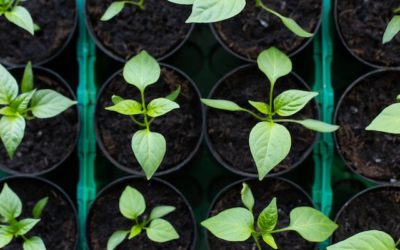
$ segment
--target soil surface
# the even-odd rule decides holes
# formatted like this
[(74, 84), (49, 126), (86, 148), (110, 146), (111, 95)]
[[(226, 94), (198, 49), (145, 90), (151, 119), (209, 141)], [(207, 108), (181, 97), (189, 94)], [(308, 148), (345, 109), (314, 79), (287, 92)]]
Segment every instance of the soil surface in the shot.
[[(260, 8), (256, 7), (253, 0), (248, 2), (244, 10), (238, 16), (215, 24), (214, 25), (219, 37), (228, 48), (243, 57), (253, 60), (255, 60), (260, 52), (270, 47), (274, 46), (289, 54), (293, 53), (303, 45), (308, 40), (297, 36), (286, 28), (279, 18)], [(265, 5), (285, 16), (293, 19), (304, 29), (310, 32), (314, 32), (320, 22), (322, 2), (321, 0), (263, 0)]]
[(122, 12), (112, 19), (106, 22), (100, 21), (101, 17), (109, 6), (115, 0), (88, 0), (86, 7), (87, 20), (88, 20), (90, 29), (92, 29), (99, 43), (110, 53), (124, 60), (127, 60), (141, 51), (146, 50), (153, 56), (157, 58), (165, 56), (179, 46), (186, 38), (191, 28), (191, 24), (184, 23), (191, 13), (190, 7), (171, 3), (167, 1), (153, 0), (145, 0), (145, 10), (141, 10), (135, 6), (131, 5), (126, 5)]
[[(38, 174), (51, 169), (60, 164), (71, 154), (75, 147), (78, 134), (78, 112), (75, 105), (59, 115), (55, 117), (47, 119), (35, 119), (27, 122), (23, 141), (16, 151), (14, 158), (10, 160), (2, 143), (0, 145), (0, 167), (15, 172), (27, 174)], [(71, 99), (76, 99), (68, 88), (62, 84), (58, 78), (44, 71), (34, 69), (34, 88), (39, 89), (53, 89)], [(12, 70), (11, 72), (16, 78), (20, 84), (23, 70)]]
[(380, 188), (372, 190), (357, 197), (344, 206), (344, 208), (339, 215), (336, 221), (339, 227), (334, 234), (332, 240), (334, 243), (338, 242), (363, 231), (372, 230), (378, 230), (383, 231), (391, 235), (395, 239), (399, 239), (400, 231), (399, 225), (400, 221), (400, 216), (399, 212), (400, 206), (400, 187), (380, 187)]
[[(255, 164), (252, 158), (248, 141), (251, 130), (259, 121), (252, 116), (244, 112), (232, 112), (213, 109), (208, 109), (207, 114), (207, 129), (211, 144), (225, 163), (239, 171), (251, 174), (256, 174), (257, 172)], [(255, 66), (252, 66), (243, 68), (228, 76), (215, 90), (212, 96), (213, 99), (225, 99), (233, 101), (241, 106), (249, 109), (257, 113), (258, 111), (249, 104), (247, 100), (269, 102), (269, 85), (268, 80), (264, 74)], [(308, 155), (316, 137), (315, 133), (299, 125), (291, 124), (284, 124), (289, 130), (292, 136), (292, 147), (288, 157), (270, 172), (277, 173), (288, 169), (301, 161)], [(275, 97), (282, 92), (289, 89), (295, 89), (308, 90), (294, 75), (290, 75), (279, 80), (275, 86)], [(309, 118), (318, 119), (318, 113), (315, 101), (311, 101), (303, 110), (291, 117), (295, 119), (304, 119)]]
[(348, 165), (359, 174), (377, 181), (392, 181), (399, 180), (400, 176), (400, 156), (398, 153), (400, 150), (400, 137), (395, 135), (372, 131), (366, 131), (365, 129), (384, 108), (396, 102), (396, 98), (400, 91), (400, 85), (398, 81), (400, 74), (398, 71), (387, 71), (374, 74), (363, 79), (355, 86), (351, 89), (343, 99), (337, 111), (336, 123), (341, 127), (336, 133), (337, 147)]
[(145, 198), (146, 206), (146, 210), (141, 219), (148, 215), (154, 207), (162, 205), (168, 205), (175, 206), (176, 210), (163, 218), (170, 222), (174, 226), (180, 237), (179, 239), (161, 244), (150, 241), (147, 237), (145, 232), (130, 240), (126, 240), (116, 249), (119, 250), (133, 249), (138, 250), (184, 250), (191, 249), (195, 233), (193, 217), (187, 205), (182, 197), (169, 187), (162, 183), (153, 181), (149, 182), (142, 179), (131, 179), (120, 182), (104, 193), (95, 201), (89, 213), (87, 227), (89, 248), (92, 250), (106, 250), (107, 242), (112, 233), (118, 230), (129, 230), (133, 225), (132, 221), (127, 219), (122, 216), (119, 210), (119, 199), (125, 187), (129, 185), (140, 191)]
[[(163, 67), (160, 79), (157, 83), (146, 88), (145, 92), (146, 104), (156, 98), (165, 97), (181, 85), (181, 95), (175, 100), (181, 107), (172, 111), (163, 116), (156, 118), (151, 125), (151, 130), (162, 134), (166, 138), (167, 144), (167, 148), (166, 155), (158, 171), (163, 171), (175, 167), (189, 157), (191, 153), (195, 150), (201, 136), (202, 128), (202, 109), (198, 95), (191, 83), (182, 75), (171, 69)], [(105, 110), (105, 107), (112, 106), (111, 97), (115, 94), (127, 99), (141, 101), (139, 89), (125, 82), (121, 73), (111, 80), (111, 81), (100, 94), (96, 107), (96, 119), (97, 135), (100, 142), (111, 157), (119, 164), (123, 166), (130, 172), (143, 172), (135, 157), (131, 147), (131, 142), (133, 134), (138, 130), (143, 129), (137, 125), (127, 116)], [(136, 116), (141, 122), (143, 117)]]
[[(18, 219), (32, 218), (32, 211), (36, 203), (42, 198), (49, 197), (48, 203), (44, 209), (41, 218), (41, 220), (26, 236), (30, 237), (37, 236), (43, 240), (47, 249), (68, 250), (75, 249), (76, 243), (78, 239), (78, 228), (76, 215), (74, 209), (63, 193), (47, 184), (37, 180), (23, 178), (21, 179), (17, 179), (7, 180), (6, 182), (9, 186), (20, 198), (23, 204), (22, 214)], [(12, 243), (3, 248), (5, 250), (11, 250), (22, 249), (23, 239), (17, 238), (12, 241)], [(4, 182), (0, 182), (0, 187), (3, 188)]]
[(385, 66), (400, 66), (400, 36), (396, 36), (391, 42), (384, 45), (382, 43), (383, 35), (389, 22), (394, 15), (393, 10), (400, 8), (400, 0), (380, 1), (352, 0), (337, 0), (337, 17), (338, 28), (341, 33), (345, 43), (355, 55), (368, 62), (376, 65)]
[[(287, 182), (279, 179), (271, 179), (269, 178), (262, 182), (255, 180), (248, 182), (256, 201), (254, 208), (255, 219), (259, 217), (258, 216), (261, 212), (271, 201), (275, 196), (277, 199), (279, 214), (278, 213), (279, 220), (277, 228), (282, 228), (288, 226), (290, 221), (289, 215), (291, 210), (300, 206), (313, 206), (309, 198), (299, 189)], [(274, 234), (275, 239), (279, 249), (286, 250), (311, 250), (315, 249), (315, 244), (304, 241), (296, 232), (286, 232)], [(232, 188), (226, 191), (219, 197), (217, 202), (211, 212), (211, 216), (213, 216), (224, 210), (235, 207), (244, 207), (241, 201), (240, 191), (242, 187), (242, 183), (236, 185)], [(257, 249), (253, 239), (251, 238), (245, 242), (229, 242), (218, 239), (210, 233), (208, 235), (210, 249), (215, 250), (244, 250)], [(267, 250), (272, 249), (262, 242), (263, 249)]]
[(75, 1), (71, 0), (43, 1), (44, 0), (31, 0), (22, 2), (22, 6), (28, 9), (35, 24), (39, 25), (41, 29), (33, 36), (28, 32), (11, 23), (5, 19), (4, 14), (0, 19), (0, 59), (3, 63), (15, 65), (21, 65), (27, 63), (29, 60), (35, 63), (39, 63), (53, 56), (64, 47), (75, 28), (76, 14), (76, 8)]

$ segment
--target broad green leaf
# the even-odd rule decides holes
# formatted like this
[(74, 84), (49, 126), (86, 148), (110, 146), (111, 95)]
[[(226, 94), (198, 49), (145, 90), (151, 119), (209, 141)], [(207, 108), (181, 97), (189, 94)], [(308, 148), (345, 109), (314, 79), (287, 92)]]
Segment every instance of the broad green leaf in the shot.
[(264, 102), (259, 102), (249, 101), (250, 105), (251, 105), (255, 108), (260, 112), (264, 114), (270, 114), (271, 110), (269, 106), (270, 105)]
[(5, 16), (7, 20), (23, 29), (27, 31), (32, 35), (34, 35), (34, 24), (31, 16), (28, 10), (25, 8), (21, 6), (16, 6), (10, 11), (5, 13)]
[(330, 124), (317, 120), (309, 119), (305, 119), (307, 120), (286, 120), (286, 121), (299, 124), (311, 130), (324, 133), (330, 133), (335, 131), (340, 128), (338, 127), (340, 126)]
[(22, 113), (27, 110), (29, 103), (32, 99), (36, 91), (37, 90), (31, 90), (33, 91), (26, 92), (18, 96), (11, 102), (10, 107), (20, 113)]
[(0, 137), (7, 152), (10, 159), (12, 159), (14, 155), (16, 150), (22, 141), (24, 135), (26, 124), (25, 120), (22, 116), (19, 115), (15, 116), (3, 116), (0, 120)]
[(143, 113), (142, 106), (140, 103), (134, 100), (120, 100), (119, 98), (115, 97), (113, 97), (113, 101), (114, 101), (118, 100), (116, 104), (112, 106), (104, 108), (109, 111), (111, 111), (117, 112), (117, 113), (125, 115), (134, 115), (141, 114)]
[(16, 223), (15, 228), (16, 226), (16, 230), (15, 234), (21, 236), (21, 235), (25, 235), (27, 233), (35, 226), (40, 222), (40, 219), (24, 219)]
[(391, 41), (400, 31), (400, 15), (395, 15), (391, 20), (388, 25), (386, 29), (384, 34), (382, 43), (385, 44)]
[(179, 85), (177, 89), (172, 92), (172, 93), (165, 97), (167, 99), (171, 101), (175, 101), (178, 97), (180, 94), (181, 90), (181, 86)]
[(147, 109), (147, 114), (151, 117), (158, 117), (163, 115), (175, 109), (179, 109), (179, 105), (175, 102), (165, 98), (158, 98), (153, 100), (148, 104)]
[(278, 16), (286, 27), (295, 34), (300, 37), (307, 38), (311, 37), (314, 35), (311, 33), (306, 31), (294, 20), (290, 18), (288, 18), (279, 14)]
[(161, 218), (165, 216), (170, 213), (171, 213), (176, 210), (176, 208), (172, 206), (157, 206), (152, 210), (150, 215), (149, 220), (153, 220), (159, 218)]
[(178, 4), (187, 5), (191, 5), (193, 4), (195, 0), (168, 0), (169, 2)]
[(244, 208), (232, 208), (224, 211), (202, 222), (201, 225), (208, 229), (212, 234), (221, 239), (234, 242), (245, 241), (250, 237), (252, 232), (254, 229), (254, 218), (252, 213), (248, 210)]
[(278, 247), (276, 243), (274, 238), (273, 237), (270, 233), (263, 233), (262, 236), (263, 239), (265, 243), (266, 243), (271, 247), (274, 249), (278, 249)]
[(18, 112), (11, 108), (12, 107), (7, 106), (6, 107), (0, 108), (0, 115), (9, 116), (17, 116), (18, 114)]
[(274, 47), (272, 47), (259, 54), (257, 61), (259, 69), (267, 76), (272, 86), (273, 87), (278, 79), (289, 74), (292, 70), (292, 63), (289, 57), (285, 53)]
[(400, 102), (400, 96), (399, 94), (396, 98), (397, 102)]
[(287, 156), (290, 150), (291, 146), (291, 137), (289, 131), (282, 125), (270, 122), (260, 122), (251, 130), (249, 141), (251, 153), (257, 167), (259, 178), (261, 180), (276, 166)]
[(317, 92), (313, 92), (298, 90), (289, 90), (283, 92), (277, 96), (274, 100), (274, 109), (278, 115), (283, 116), (290, 116), (297, 113), (298, 112), (304, 108), (312, 99), (318, 95), (318, 93)]
[(395, 242), (391, 236), (384, 232), (379, 231), (375, 230), (370, 231), (366, 231), (355, 235), (345, 240), (335, 244), (328, 247), (327, 246), (327, 250), (397, 250)]
[(109, 239), (107, 245), (107, 250), (113, 250), (125, 240), (130, 232), (131, 231), (124, 231), (120, 230), (122, 231), (117, 231), (113, 233), (111, 237)]
[(397, 134), (400, 134), (400, 103), (396, 103), (391, 105), (383, 110), (372, 122), (366, 129), (367, 130), (372, 130), (382, 132)]
[(10, 104), (13, 99), (18, 95), (18, 85), (14, 77), (0, 64), (0, 105), (6, 105)]
[(13, 239), (13, 235), (6, 230), (7, 229), (1, 228), (0, 229), (0, 249), (4, 247), (9, 244), (12, 240)]
[(146, 208), (146, 205), (145, 200), (143, 196), (139, 191), (132, 187), (128, 186), (127, 186), (123, 192), (119, 200), (119, 208), (122, 215), (126, 218), (133, 220), (137, 219), (139, 216), (143, 214)]
[(290, 214), (290, 224), (286, 229), (295, 231), (301, 235), (305, 240), (312, 242), (320, 242), (324, 241), (329, 238), (338, 226), (332, 221), (318, 210), (308, 207), (299, 207), (292, 210)]
[(40, 218), (44, 209), (48, 202), (48, 197), (45, 197), (37, 202), (34, 207), (32, 212), (33, 218), (38, 219)]
[(156, 219), (151, 222), (149, 226), (146, 230), (147, 237), (151, 240), (155, 242), (162, 243), (177, 239), (179, 239), (179, 236), (175, 229), (171, 224), (171, 223), (163, 219)]
[(257, 220), (257, 226), (261, 229), (262, 233), (269, 233), (273, 230), (274, 230), (277, 224), (278, 220), (278, 210), (277, 205), (276, 198), (273, 198), (273, 199), (267, 207), (262, 211)]
[(246, 0), (203, 0), (199, 1), (194, 1), (191, 15), (186, 22), (189, 23), (210, 23), (217, 22), (228, 19), (240, 13), (244, 9), (246, 4)]
[(33, 237), (29, 239), (25, 241), (24, 240), (23, 246), (23, 250), (46, 250), (45, 244), (44, 243), (42, 239), (38, 237)]
[(255, 203), (253, 194), (250, 188), (247, 183), (243, 183), (242, 185), (243, 185), (241, 192), (241, 196), (242, 202), (249, 211), (251, 212), (253, 211), (254, 203)]
[(145, 51), (142, 51), (136, 56), (129, 60), (125, 65), (123, 71), (123, 75), (125, 79), (128, 83), (133, 85), (137, 87), (141, 92), (144, 92), (145, 88), (150, 85), (156, 83), (160, 77), (161, 71), (160, 66), (156, 60), (152, 57)]
[(118, 2), (113, 2), (107, 9), (106, 11), (101, 18), (101, 21), (107, 21), (111, 19), (120, 13), (123, 9), (125, 5), (125, 2), (123, 1), (116, 1)]
[(22, 209), (22, 205), (21, 201), (17, 195), (11, 190), (7, 184), (4, 184), (3, 188), (0, 194), (0, 215), (8, 221), (12, 220), (16, 218), (21, 215)]
[(38, 90), (32, 97), (31, 106), (32, 112), (35, 117), (43, 119), (48, 118), (54, 117), (58, 115), (77, 103), (77, 102), (70, 99), (53, 90), (47, 89), (42, 90)]
[(201, 99), (202, 103), (209, 107), (217, 109), (225, 110), (230, 111), (242, 111), (245, 110), (235, 103), (231, 101), (225, 100), (207, 99)]
[(142, 231), (142, 230), (141, 226), (137, 225), (135, 225), (131, 228), (130, 233), (128, 237), (129, 240), (135, 237), (141, 233)]
[(30, 62), (29, 61), (25, 68), (22, 80), (21, 87), (21, 92), (24, 93), (29, 92), (33, 90), (33, 76), (32, 63)]
[(158, 133), (145, 130), (138, 130), (134, 135), (132, 139), (132, 148), (135, 156), (146, 175), (147, 179), (151, 179), (151, 178), (159, 167), (165, 155), (166, 151), (166, 141), (163, 135)]
[(118, 104), (120, 102), (125, 100), (125, 99), (119, 96), (115, 95), (112, 96), (112, 101), (114, 105)]

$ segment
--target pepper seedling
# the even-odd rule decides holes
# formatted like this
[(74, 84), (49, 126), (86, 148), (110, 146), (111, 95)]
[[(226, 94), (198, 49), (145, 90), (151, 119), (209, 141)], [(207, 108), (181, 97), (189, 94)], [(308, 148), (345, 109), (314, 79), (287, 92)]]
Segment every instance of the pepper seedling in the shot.
[(33, 88), (33, 72), (31, 62), (26, 65), (21, 84), (21, 94), (18, 96), (18, 84), (14, 77), (0, 64), (0, 137), (4, 145), (10, 159), (12, 159), (18, 147), (23, 139), (26, 126), (26, 122), (36, 118), (43, 119), (54, 117), (63, 112), (76, 103), (68, 98), (53, 90), (47, 89), (38, 90)]
[(132, 5), (137, 7), (142, 10), (144, 10), (145, 9), (144, 0), (126, 0), (124, 1), (116, 1), (111, 4), (107, 9), (101, 18), (101, 21), (108, 21), (115, 17), (117, 15), (124, 9), (125, 5)]
[(400, 31), (400, 8), (398, 8), (393, 11), (395, 15), (393, 17), (388, 24), (383, 37), (382, 43), (385, 44), (391, 41)]
[(397, 250), (400, 245), (400, 239), (396, 242), (390, 235), (384, 232), (376, 230), (371, 230), (369, 231), (361, 232), (343, 241), (337, 243), (328, 247), (327, 246), (327, 250), (341, 250), (345, 249), (358, 250)]
[[(129, 100), (116, 95), (112, 96), (112, 101), (114, 105), (106, 108), (106, 110), (116, 112), (120, 114), (129, 116), (133, 122), (143, 128), (135, 132), (132, 138), (131, 146), (134, 154), (137, 160), (144, 171), (147, 179), (150, 179), (158, 169), (166, 153), (166, 140), (162, 134), (150, 131), (150, 127), (155, 118), (162, 116), (171, 111), (180, 107), (174, 100), (180, 95), (180, 87), (165, 98), (157, 98), (146, 104), (144, 95), (146, 87), (155, 83), (159, 80), (161, 73), (160, 64), (144, 50), (126, 63), (123, 70), (123, 75), (126, 82), (134, 86), (140, 91), (141, 97), (141, 101)], [(135, 116), (143, 117), (143, 121), (139, 121)]]
[(162, 243), (174, 240), (179, 239), (179, 236), (172, 224), (166, 220), (161, 218), (173, 212), (176, 208), (172, 206), (158, 206), (153, 208), (149, 216), (145, 216), (141, 222), (140, 220), (146, 209), (146, 204), (143, 195), (137, 190), (131, 186), (127, 186), (120, 197), (119, 206), (120, 213), (127, 219), (133, 221), (133, 226), (128, 230), (119, 230), (113, 233), (109, 239), (107, 245), (107, 250), (113, 250), (123, 242), (127, 238), (130, 240), (145, 231), (148, 238), (153, 242)]
[(34, 35), (35, 30), (41, 29), (33, 22), (31, 15), (28, 10), (24, 7), (20, 5), (21, 0), (0, 0), (0, 17), (4, 15), (7, 20), (12, 23), (27, 31), (32, 35)]
[(397, 96), (397, 101), (398, 103), (393, 104), (384, 109), (371, 123), (366, 129), (367, 130), (389, 133), (394, 134), (400, 134), (400, 95)]
[[(187, 5), (192, 5), (192, 12), (186, 23), (212, 23), (222, 21), (233, 17), (237, 15), (242, 12), (246, 5), (246, 0), (167, 0), (170, 2), (178, 4)], [(262, 0), (254, 0), (255, 6), (260, 8), (265, 11), (279, 18), (284, 25), (292, 32), (298, 36), (306, 38), (314, 35), (306, 31), (294, 20), (290, 18), (284, 16), (272, 9), (265, 5)]]
[(273, 96), (275, 84), (279, 78), (289, 74), (292, 70), (292, 63), (289, 57), (276, 48), (273, 47), (262, 52), (258, 57), (257, 61), (259, 69), (266, 75), (270, 82), (269, 103), (257, 101), (249, 100), (249, 104), (261, 113), (260, 115), (248, 109), (241, 107), (233, 101), (224, 100), (202, 99), (203, 103), (212, 108), (229, 111), (239, 112), (246, 112), (259, 121), (252, 129), (249, 138), (249, 142), (251, 153), (257, 168), (260, 181), (289, 154), (291, 146), (291, 136), (287, 128), (278, 123), (285, 122), (299, 124), (311, 130), (325, 133), (332, 132), (338, 129), (338, 126), (311, 119), (302, 120), (288, 119), (282, 119), (278, 117), (285, 117), (294, 115), (304, 108), (308, 102), (318, 95), (318, 92), (313, 92), (298, 90), (288, 90), (282, 93), (275, 98)]
[(0, 249), (10, 244), (13, 239), (20, 238), (23, 240), (23, 250), (46, 250), (45, 244), (41, 238), (37, 236), (29, 237), (26, 235), (40, 222), (40, 218), (44, 209), (48, 202), (48, 196), (38, 201), (34, 207), (32, 213), (32, 218), (28, 218), (19, 220), (18, 219), (22, 212), (22, 203), (19, 197), (11, 190), (7, 184), (4, 184), (3, 188), (0, 194)]
[(277, 228), (278, 220), (278, 214), (277, 199), (274, 197), (267, 207), (259, 214), (255, 227), (255, 216), (253, 211), (255, 199), (249, 186), (244, 182), (241, 192), (241, 200), (245, 207), (237, 207), (225, 210), (214, 216), (202, 222), (201, 225), (208, 229), (212, 234), (221, 239), (232, 242), (240, 242), (245, 241), (252, 237), (256, 245), (258, 250), (262, 250), (262, 244), (261, 239), (268, 245), (274, 249), (279, 249), (273, 236), (277, 233), (289, 231), (295, 231), (304, 239), (311, 242), (322, 242), (329, 238), (332, 233), (337, 229), (337, 225), (319, 211), (309, 207), (297, 207), (290, 212), (290, 222), (288, 226), (283, 228)]

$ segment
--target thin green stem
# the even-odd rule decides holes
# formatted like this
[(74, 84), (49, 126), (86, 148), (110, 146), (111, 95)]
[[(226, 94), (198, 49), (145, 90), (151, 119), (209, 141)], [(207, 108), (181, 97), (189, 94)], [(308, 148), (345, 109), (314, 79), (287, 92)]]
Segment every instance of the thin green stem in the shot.
[(273, 100), (274, 84), (276, 83), (271, 83), (269, 97), (269, 105), (270, 109), (269, 118), (272, 122), (274, 110), (273, 104)]
[(278, 122), (283, 122), (296, 123), (300, 123), (298, 121), (291, 119), (276, 119), (273, 121)]
[(23, 235), (19, 236), (25, 241), (28, 241), (28, 239)]
[(261, 8), (277, 16), (281, 16), (280, 14), (266, 6), (262, 1), (263, 0), (255, 0), (255, 4), (256, 6)]
[(124, 3), (126, 3), (134, 5), (138, 7), (142, 10), (146, 9), (145, 8), (144, 4), (144, 0), (139, 0), (138, 2), (134, 1), (124, 1)]
[(258, 250), (262, 250), (262, 249), (259, 238), (259, 234), (257, 232), (253, 232), (252, 235), (253, 238), (257, 246)]
[(267, 120), (267, 118), (263, 117), (260, 116), (250, 110), (246, 109), (243, 109), (243, 111), (248, 113), (257, 119), (263, 121)]
[(400, 239), (397, 241), (395, 246), (398, 247), (400, 244)]
[(139, 125), (139, 126), (144, 127), (146, 126), (144, 123), (140, 122), (132, 115), (130, 117), (132, 121)]
[(397, 8), (393, 11), (395, 15), (396, 14), (400, 14), (400, 7), (398, 8)]
[(149, 131), (150, 131), (150, 125), (148, 121), (147, 113), (147, 109), (145, 101), (144, 92), (145, 91), (141, 91), (142, 107), (142, 108), (144, 112), (143, 114), (144, 118), (144, 125), (146, 126), (146, 130)]
[(287, 226), (286, 228), (278, 229), (274, 230), (270, 232), (272, 234), (282, 232), (288, 231), (289, 229)]

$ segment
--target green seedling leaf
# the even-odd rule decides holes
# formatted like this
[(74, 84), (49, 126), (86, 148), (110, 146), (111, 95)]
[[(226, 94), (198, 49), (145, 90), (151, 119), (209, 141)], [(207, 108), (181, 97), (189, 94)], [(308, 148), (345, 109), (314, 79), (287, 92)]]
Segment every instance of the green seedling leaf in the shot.
[(397, 102), (400, 102), (400, 96), (399, 94), (396, 98)]
[(176, 210), (176, 208), (172, 206), (157, 206), (159, 207), (155, 207), (151, 212), (149, 219), (150, 221), (156, 219), (161, 218)]
[(26, 124), (25, 120), (22, 116), (18, 115), (16, 116), (3, 116), (0, 120), (0, 137), (3, 143), (8, 155), (11, 160), (14, 155), (16, 150), (22, 141), (24, 135)]
[(113, 106), (108, 107), (104, 108), (107, 110), (116, 112), (120, 114), (127, 115), (134, 115), (141, 114), (143, 113), (142, 106), (140, 103), (134, 100), (120, 100), (119, 97), (113, 96), (113, 103), (114, 101), (118, 102)]
[(243, 186), (241, 192), (241, 196), (242, 202), (249, 211), (251, 212), (253, 211), (254, 203), (255, 203), (253, 194), (250, 188), (247, 184), (248, 183), (243, 183)]
[(10, 11), (5, 13), (5, 16), (7, 20), (23, 29), (27, 31), (32, 35), (34, 35), (34, 24), (31, 16), (28, 10), (25, 8), (21, 6), (16, 6)]
[(205, 99), (201, 99), (202, 103), (209, 107), (217, 109), (225, 110), (230, 111), (242, 111), (245, 110), (235, 103), (231, 101), (225, 100), (221, 100)]
[(38, 219), (40, 218), (44, 209), (48, 202), (48, 197), (46, 197), (38, 201), (34, 207), (32, 212), (33, 218)]
[(0, 64), (0, 105), (9, 105), (13, 99), (17, 97), (18, 93), (18, 85), (14, 77)]
[(281, 15), (278, 15), (278, 16), (286, 27), (295, 34), (300, 37), (307, 38), (312, 37), (313, 35), (313, 34), (306, 31), (294, 20), (290, 18), (285, 17)]
[(371, 130), (388, 133), (396, 134), (400, 134), (400, 103), (396, 103), (391, 105), (383, 110), (372, 122), (366, 129), (367, 130)]
[(16, 223), (15, 227), (16, 227), (15, 235), (21, 236), (26, 234), (27, 233), (35, 226), (40, 222), (40, 219), (24, 219)]
[(125, 218), (133, 220), (137, 219), (138, 217), (139, 216), (143, 214), (146, 208), (146, 206), (145, 201), (143, 196), (139, 191), (132, 187), (128, 186), (127, 186), (123, 192), (120, 198), (119, 203), (119, 208), (121, 213)]
[(291, 137), (289, 131), (282, 125), (270, 122), (259, 122), (251, 131), (249, 140), (250, 148), (253, 158), (257, 167), (259, 178), (261, 180), (277, 165), (287, 156), (290, 150), (291, 146)]
[(288, 90), (283, 92), (275, 98), (274, 103), (275, 112), (281, 116), (290, 116), (295, 114), (304, 108), (312, 99), (318, 95), (318, 93), (317, 92), (313, 92), (298, 90)]
[(166, 97), (165, 98), (171, 101), (175, 101), (178, 97), (180, 94), (181, 90), (181, 86), (179, 85), (177, 89), (175, 90), (170, 94)]
[(29, 92), (33, 90), (33, 81), (34, 75), (33, 77), (32, 63), (30, 62), (29, 61), (25, 68), (23, 76), (21, 85), (21, 89), (22, 93), (24, 93)]
[(262, 237), (265, 243), (267, 243), (270, 247), (274, 249), (278, 249), (278, 247), (273, 236), (271, 235), (273, 234), (268, 233), (264, 233), (263, 232)]
[(273, 87), (278, 79), (289, 74), (292, 70), (292, 63), (289, 57), (278, 49), (274, 47), (266, 50), (259, 54), (257, 61), (259, 69), (267, 76), (272, 86)]
[(2, 248), (9, 244), (12, 240), (13, 239), (13, 235), (5, 228), (1, 228), (0, 226), (0, 248)]
[(119, 96), (115, 95), (112, 96), (112, 101), (114, 105), (118, 104), (120, 102), (124, 101), (125, 99)]
[(125, 2), (123, 1), (116, 1), (118, 2), (113, 2), (107, 9), (106, 11), (101, 18), (101, 21), (107, 21), (111, 19), (120, 13), (123, 9), (125, 5)]
[(160, 66), (156, 60), (152, 57), (145, 51), (142, 51), (136, 56), (129, 60), (124, 66), (123, 75), (125, 79), (128, 83), (133, 85), (137, 87), (141, 92), (144, 92), (145, 88), (150, 85), (156, 83), (160, 77), (161, 71)]
[(228, 241), (236, 242), (245, 241), (250, 237), (254, 229), (254, 218), (251, 212), (244, 208), (231, 208), (220, 213), (202, 222), (201, 225), (208, 229), (212, 234), (221, 239)]
[(37, 237), (33, 237), (27, 240), (23, 243), (23, 250), (46, 250), (45, 244), (44, 243), (41, 238)]
[(146, 175), (147, 179), (151, 179), (154, 174), (161, 164), (166, 152), (166, 141), (163, 135), (158, 133), (145, 130), (138, 130), (134, 135), (132, 139), (132, 147), (134, 154), (140, 165), (143, 169)]
[(343, 241), (327, 247), (327, 250), (343, 250), (347, 249), (352, 250), (397, 250), (395, 242), (391, 236), (386, 233), (380, 231), (372, 230), (357, 234)]
[(54, 117), (58, 115), (77, 103), (77, 102), (70, 99), (53, 90), (47, 89), (43, 89), (45, 90), (40, 90), (36, 91), (32, 98), (31, 102), (31, 106), (32, 112), (35, 117), (43, 119), (48, 118)]
[(291, 120), (285, 120), (285, 121), (299, 124), (311, 130), (312, 130), (323, 133), (330, 133), (335, 131), (340, 128), (338, 127), (340, 126), (330, 124), (317, 120), (310, 119), (302, 120), (293, 120), (289, 119)]
[(124, 231), (120, 230), (122, 231), (117, 231), (113, 233), (111, 237), (109, 239), (107, 245), (107, 250), (113, 250), (121, 244), (127, 237), (130, 232), (131, 231)]
[(191, 15), (186, 22), (189, 23), (210, 23), (217, 22), (228, 19), (240, 13), (244, 9), (246, 4), (246, 0), (198, 0), (193, 2), (193, 6)]
[(169, 2), (177, 4), (187, 5), (191, 5), (193, 4), (195, 0), (168, 0)]
[(278, 210), (277, 205), (276, 198), (273, 198), (273, 199), (267, 207), (262, 211), (257, 220), (257, 225), (261, 230), (263, 234), (269, 233), (273, 230), (274, 230), (277, 224), (278, 220)]
[(382, 43), (385, 44), (391, 41), (400, 31), (400, 15), (395, 15), (391, 20), (388, 25), (385, 31), (383, 38)]
[(141, 226), (137, 225), (134, 225), (131, 229), (128, 239), (130, 240), (138, 235), (142, 232), (142, 230)]
[(0, 215), (4, 218), (5, 218), (7, 222), (12, 220), (16, 218), (21, 215), (22, 209), (22, 205), (21, 201), (17, 195), (11, 190), (7, 184), (4, 184), (3, 188), (0, 194)]
[(17, 111), (16, 111), (13, 109), (7, 106), (0, 109), (0, 115), (9, 116), (16, 116), (18, 115)]
[(251, 105), (255, 108), (260, 112), (267, 115), (271, 113), (271, 109), (267, 103), (263, 102), (259, 102), (249, 101), (250, 105)]
[(29, 103), (32, 99), (34, 94), (35, 94), (36, 90), (33, 90), (22, 94), (18, 96), (11, 102), (10, 107), (20, 113), (25, 112), (28, 107)]
[(174, 227), (167, 221), (163, 219), (154, 219), (150, 224), (146, 231), (147, 235), (149, 239), (155, 242), (162, 243), (177, 239), (179, 239), (179, 236)]
[(175, 109), (179, 109), (179, 105), (175, 102), (165, 98), (158, 98), (153, 100), (148, 104), (147, 109), (147, 114), (151, 117), (158, 117), (163, 115)]

